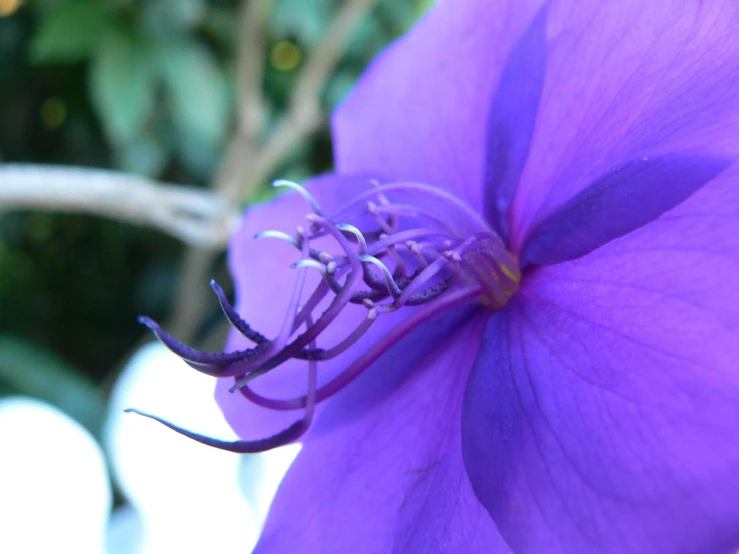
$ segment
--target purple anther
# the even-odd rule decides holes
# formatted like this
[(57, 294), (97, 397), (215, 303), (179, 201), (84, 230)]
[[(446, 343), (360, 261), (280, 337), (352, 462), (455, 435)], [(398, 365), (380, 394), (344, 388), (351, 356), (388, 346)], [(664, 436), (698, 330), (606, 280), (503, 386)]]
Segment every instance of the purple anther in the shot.
[(256, 344), (261, 344), (269, 342), (266, 337), (252, 328), (247, 322), (243, 320), (229, 302), (223, 290), (215, 280), (211, 280), (210, 284), (217, 296), (222, 309), (231, 324), (244, 336)]

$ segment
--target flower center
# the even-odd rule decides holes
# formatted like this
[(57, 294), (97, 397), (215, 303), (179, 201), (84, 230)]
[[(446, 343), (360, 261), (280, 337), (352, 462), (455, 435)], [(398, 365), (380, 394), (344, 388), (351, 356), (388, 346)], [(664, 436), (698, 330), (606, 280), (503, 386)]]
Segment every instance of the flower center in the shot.
[[(518, 288), (520, 273), (517, 259), (480, 216), (455, 197), (439, 189), (418, 183), (395, 183), (383, 185), (375, 183), (336, 213), (327, 214), (311, 194), (301, 186), (284, 180), (274, 184), (291, 188), (301, 194), (311, 208), (305, 228), (299, 225), (293, 235), (267, 229), (254, 238), (282, 240), (294, 246), (300, 258), (293, 266), (297, 273), (285, 318), (278, 334), (271, 339), (255, 330), (234, 311), (218, 284), (211, 282), (227, 318), (255, 346), (238, 352), (215, 354), (196, 351), (176, 341), (149, 318), (140, 318), (172, 350), (194, 368), (211, 376), (235, 378), (231, 392), (239, 391), (247, 400), (273, 410), (305, 409), (304, 418), (271, 438), (254, 441), (224, 442), (184, 430), (157, 417), (145, 415), (206, 444), (240, 452), (262, 451), (297, 439), (308, 429), (315, 405), (344, 388), (410, 331), (442, 312), (461, 304), (478, 304), (495, 311), (503, 307)], [(267, 398), (253, 391), (249, 384), (292, 358), (306, 361), (309, 371), (306, 395), (291, 399)], [(317, 388), (317, 373), (320, 362), (344, 355), (384, 314), (406, 309), (409, 315), (389, 333), (348, 363), (339, 375)], [(316, 344), (324, 331), (350, 305), (365, 306), (365, 318), (339, 342), (320, 349)], [(316, 271), (322, 278), (302, 306), (307, 272)]]

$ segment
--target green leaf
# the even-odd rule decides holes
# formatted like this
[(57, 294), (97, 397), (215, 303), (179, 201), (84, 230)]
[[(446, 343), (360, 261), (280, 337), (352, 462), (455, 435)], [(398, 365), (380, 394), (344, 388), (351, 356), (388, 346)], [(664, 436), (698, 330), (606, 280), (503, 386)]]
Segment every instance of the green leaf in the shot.
[(131, 34), (115, 30), (105, 36), (94, 56), (90, 76), (91, 81), (90, 86), (93, 103), (103, 123), (104, 128), (111, 141), (119, 145), (131, 141), (141, 133), (152, 111), (155, 95), (155, 82), (151, 54), (146, 42)]
[(229, 98), (228, 84), (224, 73), (212, 54), (203, 46), (193, 41), (174, 40), (159, 44), (158, 62), (170, 103), (170, 109), (173, 121), (179, 132), (196, 138), (212, 147), (218, 146), (225, 138), (231, 113), (231, 104)]
[(79, 61), (89, 56), (106, 33), (113, 19), (112, 3), (105, 0), (77, 0), (60, 4), (43, 19), (31, 42), (30, 49), (31, 60), (35, 63), (59, 62), (64, 63)]
[(19, 393), (49, 402), (72, 417), (87, 428), (94, 435), (99, 437), (105, 409), (102, 396), (92, 381), (51, 352), (30, 341), (11, 335), (0, 335), (0, 380)]
[(151, 177), (158, 177), (164, 169), (169, 157), (169, 148), (160, 137), (144, 136), (134, 141), (121, 146), (116, 151), (116, 159), (120, 168), (128, 172)]
[(208, 180), (216, 170), (219, 159), (220, 150), (212, 145), (200, 139), (197, 135), (189, 134), (181, 134), (176, 143), (178, 158), (191, 173), (203, 180)]
[(297, 39), (303, 47), (312, 47), (323, 37), (332, 15), (332, 2), (328, 0), (305, 0), (298, 2), (291, 0), (277, 0), (269, 15), (269, 28), (277, 37)]
[(193, 28), (200, 24), (207, 14), (207, 6), (203, 0), (148, 0), (142, 3), (142, 12), (145, 25), (154, 32), (180, 31)]

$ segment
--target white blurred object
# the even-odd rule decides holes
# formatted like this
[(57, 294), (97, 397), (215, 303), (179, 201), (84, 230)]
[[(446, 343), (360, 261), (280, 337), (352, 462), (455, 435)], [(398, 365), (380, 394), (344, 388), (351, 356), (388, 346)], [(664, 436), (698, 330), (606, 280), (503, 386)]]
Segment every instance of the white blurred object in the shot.
[(0, 443), (2, 450), (0, 457), (0, 552), (11, 554), (27, 554), (51, 553), (99, 554), (104, 551), (104, 536), (111, 503), (109, 481), (102, 451), (92, 437), (83, 427), (66, 415), (48, 404), (24, 397), (12, 397), (0, 400)]
[[(156, 343), (145, 346), (132, 358), (115, 386), (109, 405), (106, 440), (118, 482), (140, 517), (140, 530), (132, 514), (113, 514), (109, 551), (119, 554), (155, 554), (216, 552), (222, 554), (250, 552), (256, 542), (265, 514), (276, 488), (299, 447), (246, 458), (209, 447), (182, 436), (154, 421), (132, 414), (124, 414), (123, 409), (130, 407), (154, 414), (193, 431), (227, 440), (237, 438), (223, 417), (213, 397), (214, 380), (192, 369), (163, 346)], [(126, 546), (118, 542), (140, 532), (141, 541), (131, 540)], [(254, 505), (252, 510), (244, 495), (242, 480)], [(246, 475), (240, 476), (243, 461)], [(119, 530), (120, 524), (130, 531)]]

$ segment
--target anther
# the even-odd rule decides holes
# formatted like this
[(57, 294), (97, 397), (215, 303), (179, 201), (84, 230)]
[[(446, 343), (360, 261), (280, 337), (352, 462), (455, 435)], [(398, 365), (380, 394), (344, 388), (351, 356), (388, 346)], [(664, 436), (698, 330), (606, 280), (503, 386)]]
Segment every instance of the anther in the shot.
[(448, 250), (443, 252), (443, 256), (448, 260), (452, 262), (460, 263), (462, 260), (461, 255), (457, 252), (453, 250)]
[(422, 253), (420, 246), (416, 242), (412, 241), (406, 241), (406, 247), (416, 259), (421, 267), (424, 268), (428, 267), (428, 263)]
[(356, 227), (352, 225), (346, 224), (336, 224), (336, 226), (339, 230), (351, 233), (356, 239), (358, 244), (358, 252), (361, 256), (367, 254), (367, 244), (365, 238), (360, 230)]
[(319, 271), (321, 275), (325, 277), (327, 273), (332, 273), (327, 267), (320, 263), (312, 259), (302, 259), (290, 265), (291, 269), (298, 269), (302, 267), (308, 267), (313, 268)]
[(389, 293), (394, 297), (398, 297), (403, 293), (395, 281), (389, 269), (378, 259), (372, 256), (360, 256), (360, 260), (363, 262), (369, 262), (379, 268), (383, 276), (384, 281)]
[(272, 230), (267, 230), (258, 233), (254, 235), (254, 239), (258, 240), (265, 238), (274, 238), (286, 241), (293, 245), (293, 246), (298, 247), (298, 241), (292, 236), (286, 233), (278, 231)]

